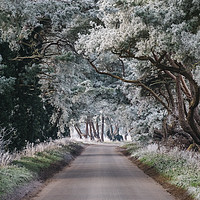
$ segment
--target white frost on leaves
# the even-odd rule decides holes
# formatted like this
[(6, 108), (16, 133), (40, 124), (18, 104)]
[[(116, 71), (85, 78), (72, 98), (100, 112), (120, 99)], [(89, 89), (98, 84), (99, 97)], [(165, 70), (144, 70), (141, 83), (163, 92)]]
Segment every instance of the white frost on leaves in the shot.
[[(189, 6), (191, 12), (199, 11), (200, 5), (199, 0), (194, 0), (191, 2), (184, 0), (152, 0), (148, 1), (144, 0), (124, 0), (120, 1), (116, 0), (98, 0), (99, 10), (90, 14), (99, 18), (103, 22), (99, 24), (91, 22), (91, 28), (88, 33), (84, 35), (79, 34), (79, 39), (76, 44), (76, 48), (78, 52), (104, 63), (110, 64), (117, 58), (110, 51), (130, 48), (134, 52), (136, 56), (149, 55), (152, 49), (156, 52), (162, 52), (163, 50), (174, 53), (172, 57), (180, 60), (189, 55), (194, 60), (194, 64), (200, 60), (200, 34), (198, 20), (198, 16), (190, 17), (188, 20), (184, 17), (189, 13), (186, 13)], [(72, 113), (72, 104), (76, 103), (83, 112), (79, 115), (84, 115), (88, 112), (93, 113), (102, 111), (108, 114), (112, 110), (119, 108), (113, 115), (119, 113), (118, 122), (126, 121), (128, 127), (135, 135), (136, 133), (143, 134), (152, 133), (153, 129), (161, 127), (161, 123), (163, 115), (161, 108), (154, 103), (149, 102), (140, 95), (140, 90), (133, 87), (128, 84), (122, 84), (118, 87), (125, 95), (132, 105), (131, 107), (121, 106), (114, 103), (110, 104), (101, 98), (98, 103), (94, 101), (98, 94), (107, 94), (106, 99), (111, 94), (115, 94), (117, 88), (114, 89), (101, 87), (102, 85), (100, 81), (95, 83), (95, 89), (91, 82), (85, 82), (87, 75), (92, 72), (88, 69), (86, 63), (60, 62), (52, 64), (54, 59), (51, 64), (40, 66), (49, 69), (48, 75), (54, 78), (50, 82), (41, 78), (42, 88), (43, 92), (48, 91), (47, 87), (50, 85), (56, 92), (51, 95), (48, 100), (57, 108), (61, 108), (64, 112), (62, 116), (61, 131)], [(35, 1), (27, 0), (22, 1), (14, 0), (1, 0), (0, 9), (4, 15), (7, 13), (5, 21), (1, 25), (1, 37), (10, 42), (12, 47), (17, 47), (17, 40), (24, 37), (27, 38), (31, 28), (38, 26), (39, 18), (47, 17), (51, 19), (52, 32), (64, 37), (68, 35), (68, 30), (76, 26), (82, 10), (87, 9), (93, 4), (93, 0), (79, 0), (75, 1), (71, 0), (60, 1), (54, 0), (39, 0)], [(147, 63), (141, 63), (134, 61), (127, 61), (123, 60), (127, 68), (125, 77), (131, 80), (139, 78), (142, 75), (140, 71), (148, 67)], [(199, 67), (197, 66), (194, 72), (197, 81), (200, 81)], [(53, 115), (51, 120), (55, 122), (57, 115)], [(99, 69), (106, 70), (105, 66), (99, 65)], [(86, 106), (87, 101), (88, 111), (80, 106)], [(153, 73), (150, 68), (149, 73)], [(1, 77), (3, 83), (4, 77)], [(120, 113), (123, 109), (125, 111)]]
[(1, 0), (0, 9), (1, 14), (0, 18), (2, 18), (2, 22), (0, 22), (0, 27), (1, 37), (5, 40), (9, 41), (12, 48), (17, 48), (18, 46), (17, 41), (21, 38), (26, 38), (30, 32), (31, 28), (37, 27), (38, 26), (42, 26), (40, 22), (41, 19), (50, 19), (51, 21), (52, 31), (57, 31), (64, 28), (68, 26), (69, 23), (73, 21), (74, 18), (79, 14), (81, 9), (86, 9), (93, 5), (93, 1), (81, 0), (83, 1), (74, 1), (70, 0), (70, 1), (64, 0), (66, 1), (51, 0), (53, 1), (45, 0), (39, 0), (35, 1), (27, 0), (22, 1), (12, 0)]
[(77, 44), (77, 50), (84, 52), (87, 56), (95, 53), (98, 55), (108, 50), (113, 50), (122, 48), (125, 45), (132, 44), (132, 45), (137, 56), (149, 54), (152, 48), (157, 52), (160, 52), (164, 50), (170, 52), (175, 52), (174, 57), (179, 60), (185, 58), (185, 56), (191, 56), (199, 60), (200, 43), (199, 42), (199, 27), (198, 22), (199, 20), (197, 16), (190, 16), (189, 19), (186, 18), (188, 6), (191, 12), (199, 12), (199, 3), (196, 1), (191, 2), (181, 1), (138, 1), (119, 1), (113, 0), (111, 1), (103, 0), (99, 2), (99, 16), (105, 25), (94, 26), (90, 31), (90, 34), (84, 35), (80, 35), (80, 38)]

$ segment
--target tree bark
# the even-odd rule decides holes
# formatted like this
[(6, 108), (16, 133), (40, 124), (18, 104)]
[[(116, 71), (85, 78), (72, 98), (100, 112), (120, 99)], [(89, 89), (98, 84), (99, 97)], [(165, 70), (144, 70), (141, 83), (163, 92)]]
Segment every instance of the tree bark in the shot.
[(107, 119), (109, 123), (110, 129), (110, 133), (112, 137), (112, 140), (114, 136), (114, 132), (113, 127), (111, 121), (111, 120), (108, 116)]
[(194, 115), (195, 119), (196, 123), (197, 121), (198, 126), (200, 126), (200, 120), (199, 109), (197, 108), (196, 107)]
[[(176, 87), (177, 95), (179, 116), (179, 121), (181, 126), (184, 131), (190, 134), (190, 135), (197, 144), (200, 145), (200, 138), (198, 138), (198, 135), (195, 128), (193, 127), (191, 127), (191, 123), (193, 126), (193, 120), (195, 119), (191, 119), (191, 114), (192, 114), (190, 110), (189, 112), (191, 113), (190, 116), (190, 118), (186, 118), (184, 112), (185, 112), (184, 109), (184, 105), (183, 101), (184, 103), (183, 97), (181, 91), (181, 75), (178, 75), (176, 79)], [(190, 120), (192, 121), (189, 121)]]
[(86, 139), (89, 134), (89, 126), (88, 117), (87, 115), (86, 122)]
[(93, 130), (94, 136), (95, 137), (99, 139), (99, 137), (95, 128), (93, 121), (91, 121), (91, 125)]
[(91, 125), (92, 121), (91, 123), (91, 118), (89, 118), (89, 123), (90, 135), (90, 139), (93, 140), (94, 140), (93, 132), (92, 127), (92, 123)]
[(172, 109), (173, 111), (175, 107), (175, 105), (174, 99), (172, 93), (170, 89), (170, 85), (166, 83), (165, 85), (169, 98), (169, 102), (170, 106)]
[(99, 129), (98, 118), (96, 120), (96, 125), (97, 137), (98, 138), (100, 139), (100, 133)]
[(82, 134), (80, 128), (76, 125), (74, 126), (80, 138), (81, 140), (82, 138)]
[(104, 115), (102, 115), (102, 124), (101, 137), (101, 141), (104, 142)]

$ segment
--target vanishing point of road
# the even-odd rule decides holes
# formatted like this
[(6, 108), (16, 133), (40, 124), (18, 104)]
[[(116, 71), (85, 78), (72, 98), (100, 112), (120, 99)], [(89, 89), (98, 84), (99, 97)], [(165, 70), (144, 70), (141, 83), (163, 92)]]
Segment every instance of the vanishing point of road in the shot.
[(129, 160), (119, 152), (117, 150), (115, 145), (89, 145), (83, 153), (72, 162), (70, 167), (66, 167), (63, 171), (54, 176), (51, 182), (39, 193), (31, 200), (174, 200), (174, 198), (168, 193), (157, 183), (151, 178), (145, 174), (139, 169)]

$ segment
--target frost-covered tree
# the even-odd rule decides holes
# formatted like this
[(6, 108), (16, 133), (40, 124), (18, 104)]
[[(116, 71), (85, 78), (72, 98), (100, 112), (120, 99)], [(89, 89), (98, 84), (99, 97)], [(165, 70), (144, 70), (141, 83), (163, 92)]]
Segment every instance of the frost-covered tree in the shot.
[[(166, 134), (182, 133), (187, 138), (191, 137), (197, 144), (200, 144), (200, 129), (199, 100), (200, 90), (198, 81), (199, 77), (198, 71), (199, 67), (199, 55), (200, 47), (199, 42), (200, 38), (199, 23), (200, 19), (199, 15), (200, 9), (200, 5), (199, 1), (178, 1), (168, 1), (164, 0), (160, 1), (142, 1), (116, 0), (110, 1), (102, 0), (98, 2), (99, 8), (99, 18), (102, 22), (101, 24), (91, 23), (93, 27), (88, 34), (81, 35), (76, 47), (78, 52), (82, 53), (92, 66), (98, 73), (108, 75), (126, 82), (141, 86), (143, 95), (151, 95), (164, 107), (167, 112), (167, 119), (163, 118), (163, 130)], [(123, 73), (119, 74), (119, 68), (123, 68)], [(138, 74), (134, 73), (137, 68)], [(110, 61), (105, 64), (106, 59)]]
[[(73, 105), (72, 106), (73, 114), (72, 112), (73, 117), (73, 121), (75, 125), (82, 123), (82, 133), (88, 135), (88, 130), (85, 130), (88, 122), (88, 118), (95, 123), (99, 123), (99, 129), (101, 129), (100, 124), (103, 115), (105, 120), (105, 124), (108, 124), (108, 118), (117, 121), (116, 113), (120, 106), (126, 105), (128, 104), (127, 99), (122, 92), (118, 87), (119, 83), (114, 79), (103, 77), (100, 76), (93, 71), (87, 66), (90, 72), (90, 77), (87, 76), (87, 80), (79, 83), (76, 87), (72, 88), (73, 89), (72, 98)], [(107, 130), (106, 125), (104, 133), (106, 134)], [(115, 123), (113, 121), (112, 125)]]
[(52, 114), (53, 107), (48, 104), (48, 110), (43, 108), (47, 105), (45, 102), (43, 102), (40, 96), (41, 94), (39, 80), (37, 76), (40, 71), (40, 69), (36, 67), (30, 62), (20, 62), (12, 60), (18, 53), (20, 54), (25, 51), (13, 51), (9, 48), (9, 44), (6, 42), (2, 42), (0, 45), (0, 50), (2, 59), (1, 78), (8, 80), (8, 81), (1, 83), (2, 90), (0, 94), (0, 110), (1, 108), (0, 121), (1, 127), (6, 130), (14, 129), (16, 131), (12, 131), (4, 137), (4, 139), (10, 141), (8, 147), (12, 150), (16, 148), (19, 149), (23, 148), (26, 144), (26, 141), (33, 142), (37, 140), (44, 140), (49, 137), (56, 138), (56, 128), (51, 124), (49, 119)]
[[(65, 102), (69, 99), (64, 97), (63, 92), (68, 92), (67, 83), (63, 91), (63, 83), (60, 79), (65, 80), (61, 77), (64, 70), (59, 69), (65, 65), (62, 64), (63, 58), (69, 59), (68, 52), (71, 47), (59, 49), (65, 44), (68, 46), (68, 40), (61, 40), (61, 32), (65, 29), (64, 34), (67, 35), (69, 31), (75, 31), (75, 22), (81, 20), (84, 25), (84, 14), (80, 17), (80, 13), (87, 10), (92, 2), (86, 1), (80, 5), (78, 1), (33, 1), (29, 0), (23, 1), (12, 0), (8, 1), (1, 1), (0, 10), (0, 37), (1, 39), (0, 50), (3, 60), (1, 66), (1, 83), (1, 89), (2, 91), (0, 105), (2, 109), (0, 122), (2, 126), (10, 126), (17, 129), (15, 140), (11, 148), (21, 148), (25, 145), (25, 141), (34, 142), (38, 139), (43, 140), (49, 137), (53, 138), (57, 137), (57, 129), (65, 129), (60, 126), (63, 118), (67, 120), (66, 113), (69, 113), (70, 102)], [(14, 82), (14, 90), (4, 90), (10, 81)], [(62, 56), (59, 60), (59, 64), (55, 64), (56, 56), (62, 51)], [(8, 65), (7, 69), (2, 64)], [(70, 83), (70, 79), (67, 79), (68, 83)], [(59, 80), (61, 84), (57, 84)], [(12, 81), (12, 76), (15, 81)], [(66, 94), (69, 97), (70, 93)]]
[[(68, 130), (69, 123), (71, 119), (77, 121), (82, 117), (99, 115), (99, 113), (104, 108), (112, 104), (114, 100), (107, 103), (104, 99), (115, 97), (116, 88), (111, 88), (109, 81), (101, 80), (102, 78), (96, 75), (92, 69), (88, 67), (88, 63), (75, 51), (74, 44), (78, 37), (78, 34), (85, 34), (91, 26), (89, 22), (91, 20), (98, 22), (95, 13), (95, 3), (92, 1), (47, 1), (33, 1), (29, 0), (23, 1), (2, 1), (0, 8), (1, 12), (0, 17), (2, 20), (0, 26), (2, 40), (7, 42), (12, 50), (18, 52), (15, 56), (9, 58), (14, 62), (28, 65), (22, 67), (20, 73), (23, 77), (23, 83), (28, 86), (32, 80), (37, 80), (38, 98), (41, 102), (34, 105), (42, 105), (44, 111), (50, 114), (46, 117), (41, 117), (38, 112), (36, 116), (46, 119), (46, 123), (51, 123), (47, 131), (51, 130), (56, 131), (47, 135), (52, 138), (57, 133), (57, 129), (59, 129), (58, 135), (65, 135)], [(40, 130), (42, 136), (46, 136), (45, 132)], [(27, 72), (33, 73), (30, 77)], [(26, 118), (26, 112), (22, 115)], [(31, 142), (36, 139), (34, 136)], [(120, 101), (115, 98), (116, 102)], [(23, 132), (25, 138), (26, 133)], [(23, 91), (21, 96), (24, 96)], [(97, 98), (99, 102), (96, 102)], [(33, 90), (32, 86), (30, 89)]]
[[(166, 138), (170, 135), (181, 134), (188, 139), (192, 138), (199, 145), (200, 141), (199, 92), (199, 12), (200, 6), (198, 1), (164, 1), (157, 1), (103, 0), (98, 1), (88, 0), (70, 0), (59, 1), (39, 0), (35, 1), (29, 0), (22, 1), (14, 0), (2, 0), (0, 7), (0, 36), (2, 41), (7, 43), (12, 50), (18, 52), (11, 61), (24, 64), (19, 71), (20, 80), (29, 85), (35, 79), (37, 84), (37, 90), (35, 94), (48, 115), (46, 123), (51, 123), (56, 133), (58, 128), (61, 135), (67, 132), (70, 120), (78, 123), (81, 119), (94, 118), (98, 119), (99, 113), (104, 117), (105, 123), (110, 124), (125, 128), (127, 132), (148, 133), (155, 133), (160, 137)], [(0, 91), (11, 91), (13, 82), (16, 82), (16, 75), (5, 76), (6, 68), (5, 56), (0, 70)], [(27, 90), (23, 90), (22, 95), (28, 94)], [(109, 75), (110, 79), (100, 76)], [(119, 80), (125, 82), (119, 84)], [(162, 127), (162, 133), (158, 129)], [(36, 116), (40, 116), (37, 111)], [(95, 74), (97, 71), (100, 75)]]

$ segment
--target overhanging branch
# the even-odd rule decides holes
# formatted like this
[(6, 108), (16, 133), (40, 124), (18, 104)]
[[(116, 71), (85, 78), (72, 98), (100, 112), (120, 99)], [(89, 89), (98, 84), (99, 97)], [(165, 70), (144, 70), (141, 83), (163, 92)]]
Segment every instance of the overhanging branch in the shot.
[(122, 81), (123, 82), (134, 84), (138, 85), (136, 86), (140, 86), (142, 87), (146, 90), (150, 92), (156, 99), (157, 100), (162, 104), (164, 108), (166, 108), (169, 113), (171, 113), (171, 110), (170, 109), (164, 101), (150, 88), (144, 84), (142, 83), (140, 79), (136, 80), (131, 80), (125, 79), (119, 76), (112, 74), (108, 72), (103, 72), (98, 70), (98, 69), (92, 61), (91, 62), (89, 58), (87, 58), (87, 59), (89, 63), (95, 71), (99, 74), (101, 74), (106, 75), (111, 77)]

